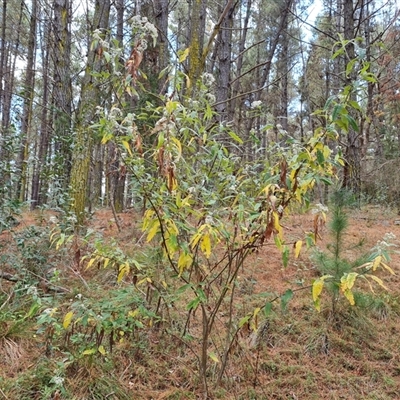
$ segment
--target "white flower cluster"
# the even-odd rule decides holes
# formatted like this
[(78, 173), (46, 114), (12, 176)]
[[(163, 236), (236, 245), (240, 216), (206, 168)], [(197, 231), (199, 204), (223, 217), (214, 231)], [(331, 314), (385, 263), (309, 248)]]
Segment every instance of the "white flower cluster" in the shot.
[(137, 15), (132, 17), (131, 22), (131, 26), (134, 32), (143, 40), (143, 38), (147, 35), (148, 35), (153, 38), (153, 46), (155, 46), (158, 37), (158, 33), (157, 29), (153, 24), (148, 21), (147, 17), (142, 17), (139, 15)]
[(258, 107), (262, 105), (262, 101), (260, 100), (256, 100), (258, 101), (253, 101), (250, 106), (253, 109)]
[(327, 213), (329, 209), (327, 207), (320, 203), (317, 203), (311, 211), (312, 214)]
[(383, 238), (383, 239), (385, 242), (389, 242), (394, 240), (396, 239), (396, 235), (391, 232), (388, 232), (387, 234), (386, 232)]
[(210, 93), (206, 93), (205, 95), (205, 99), (211, 104), (215, 103), (216, 102), (216, 98), (214, 94)]
[(96, 29), (92, 34), (94, 43), (95, 42), (98, 42), (101, 48), (105, 50), (108, 50), (110, 45), (109, 44), (108, 42), (103, 39), (103, 35), (100, 29)]
[(209, 88), (210, 87), (214, 84), (215, 80), (215, 78), (211, 73), (207, 73), (207, 72), (202, 74), (201, 78), (204, 85)]
[(137, 51), (142, 53), (148, 48), (148, 44), (147, 40), (143, 39), (141, 39), (138, 44), (137, 47)]
[(56, 386), (60, 386), (63, 385), (65, 379), (62, 377), (58, 376), (54, 376), (52, 379), (52, 381)]
[(391, 232), (388, 233), (385, 233), (382, 240), (377, 242), (376, 246), (375, 247), (378, 251), (382, 251), (386, 250), (390, 247), (397, 246), (391, 242), (396, 239), (396, 235)]

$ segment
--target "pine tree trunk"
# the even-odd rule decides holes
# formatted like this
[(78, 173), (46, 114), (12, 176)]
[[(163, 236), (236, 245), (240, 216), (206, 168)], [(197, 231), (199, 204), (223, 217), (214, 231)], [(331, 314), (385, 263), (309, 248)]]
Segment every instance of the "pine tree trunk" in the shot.
[[(88, 200), (88, 183), (93, 145), (93, 139), (90, 126), (93, 124), (96, 110), (96, 106), (100, 101), (100, 90), (93, 78), (92, 73), (101, 71), (102, 65), (102, 61), (95, 48), (90, 47), (87, 60), (87, 64), (82, 84), (80, 100), (78, 107), (75, 125), (75, 141), (72, 159), (72, 166), (70, 182), (71, 192), (71, 196), (73, 200), (72, 209), (75, 214), (77, 223), (77, 229), (85, 223), (85, 210)], [(105, 32), (109, 25), (110, 4), (110, 0), (96, 0), (93, 24), (93, 28)]]
[(49, 21), (45, 21), (44, 26), (45, 31), (44, 36), (45, 44), (42, 50), (42, 54), (44, 54), (43, 67), (43, 86), (41, 118), (40, 129), (40, 134), (37, 140), (37, 148), (38, 146), (36, 161), (34, 163), (32, 180), (31, 199), (31, 209), (34, 209), (38, 206), (43, 204), (47, 196), (41, 190), (42, 187), (41, 176), (46, 164), (46, 160), (48, 151), (49, 137), (49, 115), (48, 108), (49, 86), (49, 65), (50, 47), (49, 28), (50, 26)]
[(58, 177), (57, 183), (62, 191), (66, 191), (68, 186), (71, 166), (71, 120), (72, 102), (71, 63), (71, 32), (70, 28), (71, 18), (71, 7), (70, 0), (54, 0), (54, 7), (53, 35), (54, 39), (54, 80), (53, 92), (54, 106), (55, 158), (56, 156), (54, 175)]
[(23, 103), (23, 107), (21, 127), (21, 144), (16, 164), (16, 169), (19, 174), (19, 178), (17, 181), (15, 197), (22, 201), (26, 201), (27, 168), (27, 162), (29, 149), (28, 142), (28, 137), (31, 123), (32, 113), (32, 108), (34, 95), (35, 73), (36, 40), (37, 24), (37, 0), (33, 0), (32, 5), (28, 43), (27, 63), (24, 84), (25, 95)]
[[(352, 190), (354, 194), (359, 195), (361, 191), (361, 146), (359, 133), (354, 130), (353, 128), (349, 127), (347, 138), (347, 143), (345, 155), (345, 159), (346, 161), (344, 169), (343, 184), (345, 188)], [(344, 0), (343, 6), (344, 26), (344, 39), (349, 41), (346, 47), (347, 57), (346, 63), (355, 58), (355, 50), (353, 41), (354, 37), (354, 29), (355, 25), (354, 16), (353, 0)], [(354, 74), (350, 73), (346, 79), (346, 85), (352, 85), (355, 79)], [(352, 100), (356, 100), (354, 93), (352, 96)]]

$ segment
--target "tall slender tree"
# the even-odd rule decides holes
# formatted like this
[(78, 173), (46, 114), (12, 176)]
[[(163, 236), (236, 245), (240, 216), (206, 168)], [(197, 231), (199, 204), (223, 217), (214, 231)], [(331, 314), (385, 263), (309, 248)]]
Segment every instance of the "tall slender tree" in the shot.
[(28, 144), (28, 138), (32, 116), (32, 110), (34, 98), (35, 72), (36, 44), (37, 21), (38, 5), (38, 0), (32, 0), (30, 14), (30, 18), (27, 59), (25, 77), (23, 86), (24, 94), (21, 129), (21, 143), (16, 165), (17, 172), (19, 175), (16, 188), (16, 197), (22, 201), (26, 201), (27, 177), (27, 163), (29, 149)]
[[(76, 216), (77, 224), (77, 228), (83, 224), (85, 220), (85, 209), (88, 200), (89, 182), (89, 176), (93, 146), (93, 133), (91, 129), (96, 112), (96, 106), (101, 103), (101, 91), (94, 78), (93, 74), (100, 71), (103, 66), (103, 58), (101, 57), (103, 50), (99, 41), (97, 41), (97, 45), (91, 45), (88, 51), (87, 61), (84, 76), (82, 80), (81, 87), (80, 99), (77, 110), (74, 129), (75, 133), (75, 140), (72, 158), (72, 166), (70, 182), (71, 194), (73, 201), (72, 207)], [(110, 0), (96, 0), (91, 32), (95, 32), (99, 36), (104, 37), (109, 27), (110, 8), (111, 6)]]

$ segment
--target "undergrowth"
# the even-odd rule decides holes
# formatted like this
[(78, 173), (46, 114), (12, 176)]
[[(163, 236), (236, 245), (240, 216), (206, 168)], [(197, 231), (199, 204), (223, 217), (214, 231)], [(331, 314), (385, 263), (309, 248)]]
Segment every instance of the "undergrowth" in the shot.
[[(118, 269), (112, 273), (107, 281), (101, 264), (95, 268), (75, 270), (65, 265), (73, 260), (74, 248), (71, 241), (71, 247), (60, 252), (42, 242), (43, 256), (51, 265), (59, 259), (57, 285), (69, 290), (63, 292), (40, 286), (40, 282), (34, 274), (19, 275), (19, 282), (0, 280), (0, 353), (0, 397), (7, 399), (192, 399), (198, 399), (201, 393), (196, 356), (200, 346), (201, 326), (196, 312), (187, 327), (187, 315), (181, 311), (181, 304), (188, 304), (183, 295), (156, 285), (166, 277), (156, 274), (156, 268), (148, 275), (152, 277), (138, 285), (141, 274), (134, 270), (118, 283)], [(377, 290), (373, 293), (365, 290), (354, 291), (355, 306), (351, 306), (345, 297), (336, 303), (334, 325), (331, 318), (331, 309), (323, 301), (320, 314), (315, 311), (308, 289), (295, 292), (291, 302), (284, 307), (273, 305), (266, 317), (259, 314), (255, 320), (244, 323), (229, 348), (230, 360), (219, 385), (211, 388), (213, 399), (283, 399), (294, 398), (323, 399), (350, 398), (379, 399), (398, 398), (400, 369), (397, 364), (399, 341), (398, 336), (399, 296), (396, 291)], [(269, 286), (268, 278), (261, 278), (262, 267), (272, 273), (276, 267), (264, 265), (273, 255), (269, 246), (252, 256), (240, 272), (237, 289), (239, 294), (235, 309), (239, 315), (246, 315), (274, 295), (274, 288)], [(132, 255), (137, 254), (142, 266), (147, 256), (154, 266), (163, 263), (151, 246), (137, 243), (130, 246)], [(22, 250), (13, 240), (7, 246), (9, 258), (13, 247), (15, 259), (29, 263), (18, 256)], [(303, 270), (305, 288), (310, 278), (318, 279), (318, 269)], [(216, 380), (218, 373), (218, 363), (208, 371), (208, 378)], [(351, 251), (353, 260), (360, 259), (354, 247)], [(308, 255), (304, 254), (298, 262), (307, 262)], [(25, 246), (31, 248), (35, 257), (40, 248)], [(287, 266), (289, 276), (296, 263)], [(44, 274), (48, 268), (42, 268), (37, 275)], [(25, 237), (21, 231), (14, 237)], [(287, 281), (288, 288), (296, 283)], [(12, 266), (8, 264), (7, 271), (12, 272)], [(89, 244), (86, 250), (96, 249)], [(26, 243), (32, 243), (28, 234)], [(222, 314), (217, 321), (224, 321)]]

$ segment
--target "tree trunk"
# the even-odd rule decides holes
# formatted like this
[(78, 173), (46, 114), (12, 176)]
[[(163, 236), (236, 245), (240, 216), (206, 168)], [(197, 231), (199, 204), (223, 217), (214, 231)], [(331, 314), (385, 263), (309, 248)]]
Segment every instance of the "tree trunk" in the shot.
[(205, 24), (205, 7), (203, 3), (207, 3), (200, 0), (192, 0), (192, 3), (190, 19), (191, 23), (190, 28), (190, 41), (189, 64), (189, 70), (188, 74), (190, 82), (189, 95), (193, 97), (196, 92), (196, 86), (204, 67), (202, 55), (203, 51), (203, 47)]
[(71, 136), (72, 88), (71, 77), (71, 33), (70, 29), (71, 19), (71, 7), (70, 0), (54, 0), (54, 7), (53, 33), (54, 41), (54, 89), (53, 93), (54, 109), (55, 153), (55, 169), (54, 173), (57, 178), (57, 183), (61, 191), (66, 191), (68, 187), (71, 164), (71, 145), (72, 143)]
[[(226, 121), (228, 117), (228, 100), (230, 92), (229, 88), (231, 65), (232, 38), (233, 18), (236, 4), (234, 4), (229, 6), (226, 16), (223, 21), (218, 36), (220, 42), (218, 56), (218, 64), (216, 98), (217, 104), (216, 108), (218, 121)], [(221, 9), (220, 14), (224, 11)]]
[[(85, 223), (85, 208), (88, 198), (87, 199), (88, 182), (93, 144), (93, 140), (90, 127), (95, 116), (96, 109), (96, 105), (100, 103), (100, 90), (93, 78), (92, 73), (101, 71), (102, 61), (100, 58), (99, 51), (91, 46), (88, 53), (87, 63), (81, 89), (80, 101), (78, 106), (75, 124), (75, 133), (76, 135), (72, 158), (72, 165), (70, 182), (71, 192), (71, 196), (73, 200), (72, 208), (75, 214), (77, 223), (77, 229)], [(96, 0), (93, 23), (93, 28), (105, 32), (109, 25), (110, 4), (110, 0)]]
[[(345, 164), (343, 176), (343, 186), (352, 191), (358, 196), (361, 190), (361, 179), (360, 175), (361, 171), (361, 146), (359, 134), (350, 126), (349, 126), (345, 156), (346, 163)], [(354, 37), (354, 25), (355, 27), (354, 15), (353, 0), (344, 0), (343, 6), (344, 26), (344, 39), (349, 41), (346, 47), (347, 57), (346, 63), (355, 58)], [(352, 85), (355, 79), (354, 74), (350, 73), (345, 82), (347, 86)], [(355, 94), (352, 94), (352, 100), (357, 101)]]
[(32, 108), (34, 95), (35, 73), (36, 40), (37, 22), (37, 0), (33, 0), (30, 21), (30, 25), (28, 43), (28, 48), (26, 72), (24, 83), (24, 96), (21, 126), (21, 144), (17, 161), (16, 166), (17, 173), (19, 173), (19, 177), (16, 188), (16, 197), (21, 201), (26, 201), (27, 163), (29, 149), (28, 144), (28, 138), (32, 115)]
[(43, 36), (45, 44), (42, 49), (42, 54), (44, 54), (43, 67), (43, 87), (40, 132), (37, 145), (38, 148), (37, 153), (37, 159), (34, 163), (32, 179), (31, 200), (31, 209), (34, 209), (43, 203), (46, 197), (45, 193), (41, 192), (42, 185), (41, 184), (41, 175), (46, 164), (49, 140), (49, 116), (48, 107), (49, 85), (49, 67), (50, 45), (50, 39), (49, 35), (50, 25), (49, 21), (44, 21), (44, 27), (45, 31)]

